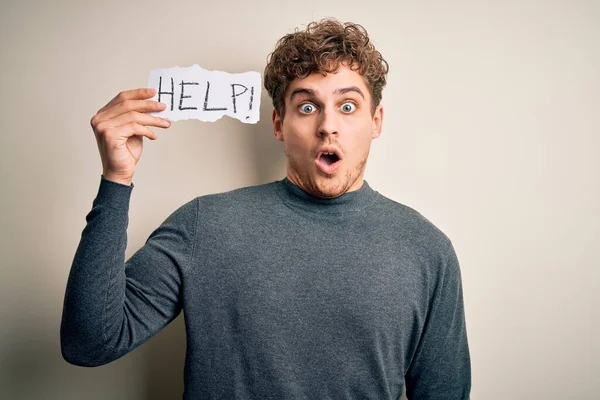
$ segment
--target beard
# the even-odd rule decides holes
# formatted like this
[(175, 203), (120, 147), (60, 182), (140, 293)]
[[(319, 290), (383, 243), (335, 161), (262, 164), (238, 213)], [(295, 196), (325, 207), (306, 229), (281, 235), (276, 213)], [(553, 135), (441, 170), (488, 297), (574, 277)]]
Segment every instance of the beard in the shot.
[(326, 199), (332, 199), (340, 196), (349, 191), (364, 174), (369, 153), (368, 150), (364, 158), (352, 168), (331, 175), (325, 174), (318, 170), (314, 172), (314, 159), (310, 159), (304, 163), (295, 159), (283, 148), (288, 161), (288, 178), (294, 183), (306, 192), (316, 197)]

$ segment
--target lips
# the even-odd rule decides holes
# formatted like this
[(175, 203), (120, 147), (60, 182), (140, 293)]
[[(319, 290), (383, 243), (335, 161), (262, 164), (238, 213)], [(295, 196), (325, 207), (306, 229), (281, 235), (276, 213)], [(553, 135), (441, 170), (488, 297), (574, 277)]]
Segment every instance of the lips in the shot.
[(342, 156), (340, 151), (334, 147), (328, 146), (320, 148), (315, 158), (315, 162), (318, 169), (325, 174), (330, 175), (335, 173), (339, 170), (341, 166)]

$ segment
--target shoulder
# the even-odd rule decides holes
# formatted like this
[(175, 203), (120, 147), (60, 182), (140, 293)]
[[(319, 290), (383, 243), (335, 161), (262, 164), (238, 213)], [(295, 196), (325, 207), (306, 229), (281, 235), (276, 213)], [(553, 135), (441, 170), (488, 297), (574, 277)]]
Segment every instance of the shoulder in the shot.
[(260, 221), (261, 216), (268, 215), (279, 197), (277, 193), (277, 181), (264, 184), (244, 187), (224, 192), (203, 195), (195, 198), (192, 202), (196, 210), (198, 219), (205, 222), (209, 221), (226, 226), (232, 226), (251, 222), (255, 223)]
[(276, 189), (277, 182), (271, 182), (269, 183), (243, 187), (224, 192), (209, 194), (197, 197), (196, 200), (200, 205), (205, 207), (216, 206), (222, 207), (226, 205), (231, 206), (242, 206), (246, 207), (255, 204), (259, 204), (272, 198), (277, 198)]
[(421, 248), (429, 253), (445, 254), (447, 255), (453, 251), (451, 240), (442, 230), (420, 212), (409, 206), (389, 198), (378, 193), (378, 200), (373, 210), (378, 216), (379, 221), (391, 235), (409, 242), (416, 246)]

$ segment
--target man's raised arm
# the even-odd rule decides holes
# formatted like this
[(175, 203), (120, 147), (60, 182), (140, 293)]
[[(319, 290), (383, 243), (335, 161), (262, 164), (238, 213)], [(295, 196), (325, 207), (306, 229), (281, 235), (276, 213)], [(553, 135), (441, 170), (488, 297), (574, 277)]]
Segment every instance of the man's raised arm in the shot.
[(60, 336), (63, 357), (70, 363), (85, 366), (101, 365), (120, 357), (144, 342), (175, 318), (181, 310), (181, 275), (190, 260), (197, 212), (197, 201), (191, 201), (174, 212), (150, 236), (143, 247), (125, 262), (129, 201), (133, 187), (132, 180), (135, 166), (141, 155), (144, 136), (155, 139), (156, 135), (146, 126), (169, 127), (169, 122), (145, 113), (161, 109), (156, 102), (145, 100), (154, 94), (151, 90), (141, 89), (121, 93), (95, 115), (92, 122), (103, 164), (103, 175), (77, 249), (70, 272), (65, 295)]

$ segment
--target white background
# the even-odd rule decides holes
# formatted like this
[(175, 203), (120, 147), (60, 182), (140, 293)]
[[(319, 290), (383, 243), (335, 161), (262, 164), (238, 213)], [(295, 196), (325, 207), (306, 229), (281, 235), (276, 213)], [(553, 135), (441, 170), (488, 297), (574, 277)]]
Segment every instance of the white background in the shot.
[[(391, 67), (383, 99), (385, 110), (383, 135), (373, 143), (366, 179), (380, 193), (420, 211), (452, 239), (461, 263), (475, 400), (536, 399), (600, 399), (600, 286), (599, 282), (600, 196), (600, 1), (371, 1), (343, 0), (183, 2), (105, 1), (5, 1), (0, 7), (0, 157), (2, 194), (0, 198), (0, 399), (181, 399), (185, 334), (181, 318), (136, 351), (109, 365), (93, 369), (71, 366), (60, 358), (59, 328), (65, 284), (78, 241), (100, 181), (101, 163), (89, 122), (94, 113), (121, 90), (145, 86), (150, 69), (193, 65), (230, 72), (261, 71), (278, 38), (314, 20), (330, 16), (363, 24)], [(197, 196), (283, 178), (285, 163), (282, 146), (273, 139), (270, 125), (271, 103), (263, 92), (260, 123), (250, 126), (227, 117), (213, 124), (196, 121), (177, 122), (154, 142), (147, 141), (136, 173), (131, 204), (128, 256), (140, 247), (154, 228), (179, 206)]]

